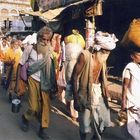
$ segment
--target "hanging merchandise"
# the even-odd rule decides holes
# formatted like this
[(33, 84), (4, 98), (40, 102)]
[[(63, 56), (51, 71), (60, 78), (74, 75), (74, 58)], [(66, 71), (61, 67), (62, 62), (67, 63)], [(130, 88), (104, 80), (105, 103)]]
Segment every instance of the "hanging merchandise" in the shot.
[(94, 17), (93, 18), (93, 24), (90, 20), (86, 20), (86, 48), (90, 48), (88, 47), (93, 46), (94, 42), (95, 26)]
[(73, 33), (65, 38), (65, 42), (68, 43), (80, 44), (80, 45), (83, 49), (85, 46), (85, 41), (83, 37), (79, 32), (78, 30), (74, 29), (73, 28), (72, 32)]

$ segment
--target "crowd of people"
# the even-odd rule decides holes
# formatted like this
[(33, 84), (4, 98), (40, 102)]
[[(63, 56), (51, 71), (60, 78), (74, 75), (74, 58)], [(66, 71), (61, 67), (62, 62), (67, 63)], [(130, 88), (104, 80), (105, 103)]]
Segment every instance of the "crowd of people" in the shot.
[[(22, 114), (21, 121), (22, 119), (21, 129), (26, 133), (29, 129), (29, 125), (30, 121), (33, 117), (37, 118), (40, 124), (38, 135), (42, 140), (49, 140), (48, 130), (50, 123), (50, 113), (51, 99), (57, 98), (64, 102), (73, 121), (79, 121), (79, 130), (80, 140), (86, 140), (87, 134), (93, 132), (92, 140), (96, 139), (101, 140), (105, 127), (112, 127), (113, 125), (110, 118), (110, 111), (108, 102), (109, 98), (107, 83), (106, 67), (106, 62), (111, 51), (116, 47), (116, 43), (118, 40), (115, 35), (100, 31), (96, 32), (94, 37), (92, 46), (86, 46), (85, 40), (79, 32), (75, 28), (70, 36), (63, 37), (60, 34), (54, 33), (50, 27), (45, 26), (37, 32), (27, 36), (26, 38), (22, 40), (18, 38), (10, 36), (4, 36), (0, 33), (0, 57), (1, 79), (1, 83), (7, 92), (9, 102), (11, 102), (14, 94), (22, 101), (22, 97), (27, 93), (28, 98), (27, 103), (28, 101), (27, 110)], [(131, 54), (132, 62), (125, 67), (123, 74), (123, 78), (122, 111), (127, 111), (128, 115), (127, 127), (128, 125), (128, 132), (133, 136), (135, 140), (138, 140), (140, 135), (140, 105), (138, 100), (139, 94), (140, 60), (140, 49), (132, 49)], [(27, 79), (25, 78), (24, 73), (20, 74), (23, 68), (27, 63)]]

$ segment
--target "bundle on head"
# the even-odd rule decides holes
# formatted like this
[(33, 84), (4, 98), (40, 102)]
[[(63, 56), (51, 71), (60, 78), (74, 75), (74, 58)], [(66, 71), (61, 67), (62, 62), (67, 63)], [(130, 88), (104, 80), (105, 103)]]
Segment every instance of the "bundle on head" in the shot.
[(130, 24), (129, 28), (128, 29), (124, 35), (122, 40), (121, 43), (124, 47), (125, 46), (130, 47), (135, 46), (140, 48), (140, 19), (133, 19), (133, 20)]

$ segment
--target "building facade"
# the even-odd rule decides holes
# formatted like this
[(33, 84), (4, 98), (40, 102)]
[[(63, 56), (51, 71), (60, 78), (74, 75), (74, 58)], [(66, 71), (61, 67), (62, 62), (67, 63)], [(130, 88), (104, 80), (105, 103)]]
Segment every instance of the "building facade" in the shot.
[(30, 1), (31, 0), (0, 0), (0, 27), (4, 27), (4, 20), (15, 21), (19, 20), (20, 22), (21, 18), (19, 15), (19, 11), (29, 11), (31, 10)]

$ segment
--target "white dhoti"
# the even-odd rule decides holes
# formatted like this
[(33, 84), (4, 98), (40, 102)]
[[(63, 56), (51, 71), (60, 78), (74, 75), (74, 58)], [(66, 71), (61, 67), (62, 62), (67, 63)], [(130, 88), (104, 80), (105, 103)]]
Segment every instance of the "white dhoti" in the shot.
[[(106, 107), (103, 97), (102, 98), (101, 84), (93, 84), (92, 87), (92, 92), (90, 96), (91, 96), (91, 106), (90, 108), (92, 109), (85, 108), (85, 111), (83, 112), (79, 112), (79, 117), (80, 131), (84, 133), (90, 133), (92, 129), (94, 130), (97, 135), (99, 140), (101, 140), (101, 138), (100, 134), (103, 132), (104, 128), (104, 127), (108, 127), (111, 126), (110, 114), (110, 110)], [(85, 104), (84, 98), (82, 99), (83, 103), (81, 104)]]

